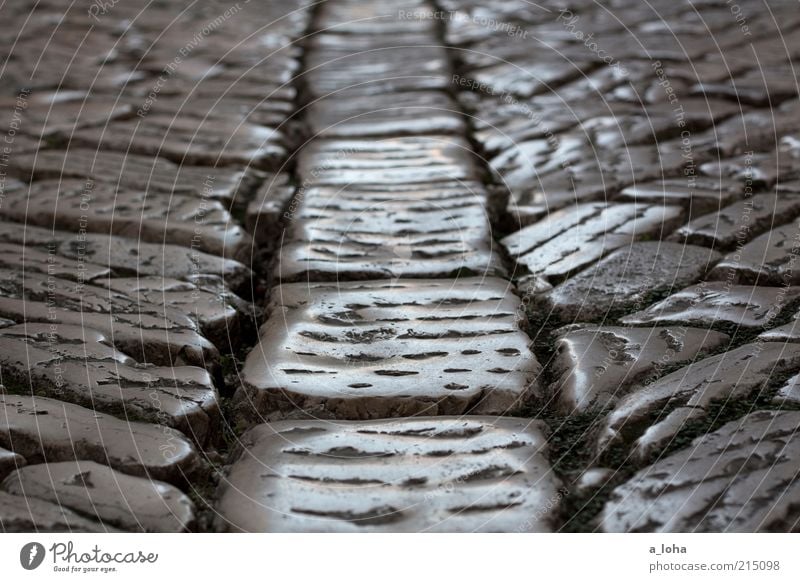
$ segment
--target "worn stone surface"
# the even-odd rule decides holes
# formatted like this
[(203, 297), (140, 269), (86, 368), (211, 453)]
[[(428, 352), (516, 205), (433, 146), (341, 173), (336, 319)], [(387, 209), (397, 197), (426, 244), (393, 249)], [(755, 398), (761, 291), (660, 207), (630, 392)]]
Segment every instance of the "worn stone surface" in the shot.
[(579, 205), (554, 212), (542, 220), (504, 238), (501, 242), (512, 257), (536, 279), (552, 285), (617, 249), (629, 245), (636, 239), (647, 237), (659, 238), (669, 233), (681, 215), (680, 208), (637, 205), (633, 204), (610, 205), (601, 203)]
[(147, 476), (172, 483), (183, 483), (200, 469), (200, 458), (193, 445), (180, 432), (167, 427), (121, 420), (94, 410), (48, 398), (0, 394), (0, 445), (24, 457), (28, 463), (57, 462), (72, 460), (87, 460), (109, 465), (122, 472), (138, 476)]
[(665, 323), (684, 323), (706, 327), (718, 326), (727, 327), (757, 328), (766, 327), (780, 315), (786, 307), (800, 297), (800, 287), (755, 287), (744, 285), (733, 285), (726, 282), (712, 281), (690, 286), (639, 312), (620, 318), (623, 323), (635, 325), (647, 325)]
[(25, 465), (25, 461), (23, 457), (0, 447), (0, 481), (16, 469)]
[(619, 532), (796, 532), (798, 527), (800, 495), (800, 483), (797, 479), (797, 466), (800, 449), (797, 428), (800, 423), (800, 412), (759, 411), (728, 423), (712, 433), (696, 438), (689, 446), (638, 472), (627, 482), (614, 490), (600, 517), (600, 526), (604, 531)]
[(266, 177), (264, 181), (252, 200), (248, 203), (245, 220), (246, 227), (258, 245), (271, 249), (280, 244), (284, 231), (281, 222), (285, 218), (284, 214), (289, 208), (296, 191), (295, 187), (289, 184), (289, 174), (274, 174)]
[(446, 417), (332, 424), (319, 421), (287, 422), (259, 425), (242, 438), (243, 449), (223, 482), (217, 506), (219, 529), (234, 531), (269, 532), (315, 531), (320, 532), (482, 532), (496, 531), (540, 532), (553, 530), (560, 482), (549, 467), (542, 422), (516, 418), (493, 418), (477, 416), (464, 418)]
[(228, 258), (246, 258), (253, 242), (244, 229), (233, 221), (230, 214), (219, 201), (197, 199), (187, 196), (150, 194), (116, 188), (108, 184), (65, 180), (35, 182), (27, 192), (27, 196), (7, 201), (0, 210), (0, 215), (7, 219), (43, 227), (71, 229), (81, 228), (87, 232), (124, 236), (148, 242), (177, 244)]
[(238, 391), (238, 408), (245, 417), (273, 420), (308, 415), (327, 418), (368, 419), (415, 415), (515, 413), (539, 393), (538, 378), (540, 367), (529, 348), (530, 339), (516, 324), (521, 301), (509, 291), (508, 282), (498, 279), (469, 278), (450, 281), (404, 280), (400, 281), (328, 284), (320, 283), (282, 285), (273, 291), (270, 317), (260, 332), (260, 341), (247, 358), (242, 375), (244, 386)]
[(685, 208), (690, 218), (699, 217), (708, 213), (715, 212), (737, 200), (737, 188), (734, 183), (708, 179), (702, 180), (672, 179), (633, 184), (620, 191), (619, 200), (649, 204), (660, 204), (679, 205)]
[(613, 443), (633, 443), (633, 454), (640, 459), (645, 459), (674, 442), (680, 431), (706, 418), (712, 406), (729, 404), (733, 405), (757, 391), (767, 389), (772, 379), (800, 369), (800, 346), (791, 343), (757, 342), (696, 362), (654, 382), (636, 389), (618, 403), (604, 421), (598, 436), (599, 449), (604, 449)]
[(567, 323), (582, 321), (602, 321), (641, 308), (676, 288), (680, 288), (701, 278), (709, 267), (720, 258), (717, 252), (705, 248), (668, 242), (638, 242), (618, 250), (544, 294), (537, 303), (537, 309), (544, 310), (548, 317)]
[(582, 326), (559, 335), (555, 343), (556, 356), (549, 369), (554, 380), (550, 388), (557, 398), (559, 407), (564, 413), (583, 412), (595, 407), (601, 408), (615, 403), (633, 387), (652, 382), (674, 367), (688, 364), (725, 345), (730, 339), (727, 335), (712, 331), (682, 327), (631, 328), (611, 326)]
[(203, 368), (140, 366), (131, 358), (113, 348), (111, 340), (102, 333), (82, 326), (37, 323), (0, 328), (0, 363), (3, 368), (3, 380), (7, 388), (21, 394), (40, 394), (113, 414), (124, 419), (138, 419), (165, 424), (178, 428), (201, 444), (219, 430), (219, 407), (215, 388), (209, 374)]
[(743, 284), (770, 285), (794, 285), (800, 283), (800, 270), (796, 266), (800, 245), (800, 223), (794, 222), (774, 229), (763, 234), (741, 248), (732, 252), (721, 261), (709, 275), (712, 279)]
[[(800, 212), (800, 197), (774, 194), (758, 194), (730, 205), (717, 212), (699, 217), (677, 230), (673, 236), (675, 240), (712, 247), (718, 250), (729, 250), (738, 245), (743, 245), (755, 237), (797, 216)], [(773, 237), (768, 237), (771, 243), (777, 245)], [(780, 230), (775, 235), (783, 240)], [(762, 261), (768, 257), (762, 257)]]
[(76, 533), (80, 532), (95, 533), (102, 533), (114, 531), (114, 529), (83, 517), (61, 505), (34, 498), (21, 497), (0, 491), (0, 529), (3, 533), (62, 532)]
[(45, 463), (21, 468), (4, 480), (1, 486), (4, 491), (31, 500), (41, 500), (60, 505), (82, 516), (119, 529), (130, 531), (177, 533), (192, 527), (194, 520), (194, 506), (189, 498), (172, 485), (118, 472), (107, 466), (90, 461), (69, 461), (57, 463)]

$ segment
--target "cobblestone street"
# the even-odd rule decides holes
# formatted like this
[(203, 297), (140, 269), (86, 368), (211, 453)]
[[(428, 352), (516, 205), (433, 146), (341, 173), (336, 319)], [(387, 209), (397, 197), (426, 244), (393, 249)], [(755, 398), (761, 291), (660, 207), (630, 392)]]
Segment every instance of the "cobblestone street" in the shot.
[(18, 0), (3, 4), (0, 136), (0, 531), (11, 532), (800, 532), (800, 128), (800, 87), (793, 64), (800, 56), (800, 8), (796, 0), (687, 1), (363, 0), (199, 0), (193, 2)]

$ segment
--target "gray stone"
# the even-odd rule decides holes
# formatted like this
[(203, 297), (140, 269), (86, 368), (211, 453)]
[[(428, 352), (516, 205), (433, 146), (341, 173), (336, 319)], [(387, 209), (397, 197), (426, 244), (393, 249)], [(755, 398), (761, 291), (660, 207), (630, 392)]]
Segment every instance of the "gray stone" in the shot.
[(8, 474), (25, 465), (25, 459), (17, 454), (0, 447), (0, 480), (4, 479)]
[(730, 329), (734, 327), (755, 328), (768, 327), (783, 311), (786, 307), (800, 296), (800, 287), (756, 287), (712, 281), (690, 286), (641, 311), (622, 318), (624, 324), (641, 325), (685, 323), (705, 327), (719, 326)]
[(706, 418), (712, 405), (734, 403), (768, 387), (772, 378), (800, 369), (800, 344), (756, 342), (694, 363), (634, 391), (620, 401), (604, 421), (598, 435), (598, 450), (604, 450), (612, 444), (633, 442), (633, 455), (643, 461), (674, 442), (680, 431)]
[(800, 457), (800, 440), (797, 436), (797, 428), (800, 424), (800, 412), (759, 411), (725, 425), (711, 433), (697, 438), (685, 448), (638, 472), (627, 482), (614, 490), (600, 517), (602, 530), (612, 532), (792, 532), (797, 531), (800, 483), (797, 479), (797, 468)]
[(606, 326), (585, 326), (559, 335), (555, 343), (556, 355), (549, 369), (554, 380), (551, 389), (558, 399), (558, 406), (564, 413), (583, 412), (592, 408), (613, 405), (634, 386), (650, 383), (674, 367), (688, 364), (727, 343), (730, 339), (727, 335), (712, 331), (681, 327), (634, 328)]
[(80, 532), (99, 533), (114, 532), (114, 528), (109, 527), (83, 517), (72, 511), (57, 504), (33, 498), (30, 499), (0, 491), (0, 530), (4, 533), (35, 533), (55, 532), (76, 533)]
[(694, 246), (660, 241), (662, 242), (639, 242), (617, 250), (594, 265), (565, 281), (539, 298), (537, 308), (558, 321), (569, 323), (584, 321), (602, 321), (638, 310), (673, 290), (699, 280), (719, 258), (719, 254), (712, 250)]
[(121, 420), (83, 407), (47, 398), (1, 394), (0, 399), (0, 445), (24, 457), (28, 463), (55, 462), (74, 460), (89, 460), (108, 465), (122, 472), (137, 476), (147, 476), (172, 483), (183, 483), (200, 469), (200, 459), (192, 443), (180, 432), (167, 427)]
[(323, 421), (281, 422), (257, 426), (241, 439), (245, 449), (239, 454), (221, 488), (216, 508), (219, 528), (232, 531), (269, 532), (481, 532), (502, 531), (535, 532), (552, 531), (560, 499), (559, 482), (548, 465), (543, 423), (526, 419), (477, 417), (446, 417), (332, 424)]
[(389, 282), (285, 284), (273, 290), (270, 317), (261, 330), (260, 342), (248, 356), (242, 375), (243, 385), (237, 395), (238, 409), (247, 418), (279, 419), (308, 416), (349, 419), (367, 419), (417, 415), (515, 413), (539, 393), (537, 378), (541, 369), (529, 347), (530, 339), (518, 326), (521, 304), (504, 280), (489, 278), (467, 278), (447, 281), (407, 280)]
[(18, 470), (2, 482), (2, 490), (28, 500), (41, 500), (51, 502), (85, 517), (113, 527), (128, 531), (179, 533), (192, 527), (194, 523), (194, 505), (189, 498), (174, 486), (161, 482), (117, 472), (109, 467), (90, 461), (68, 461), (27, 466)]

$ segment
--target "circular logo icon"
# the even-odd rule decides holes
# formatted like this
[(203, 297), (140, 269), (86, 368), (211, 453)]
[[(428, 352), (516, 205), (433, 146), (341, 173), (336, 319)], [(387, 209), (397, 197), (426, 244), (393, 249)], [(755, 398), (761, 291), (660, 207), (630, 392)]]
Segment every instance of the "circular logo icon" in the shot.
[(37, 542), (30, 542), (23, 546), (20, 552), (20, 562), (23, 568), (27, 570), (33, 570), (40, 566), (45, 557), (45, 549), (43, 545)]

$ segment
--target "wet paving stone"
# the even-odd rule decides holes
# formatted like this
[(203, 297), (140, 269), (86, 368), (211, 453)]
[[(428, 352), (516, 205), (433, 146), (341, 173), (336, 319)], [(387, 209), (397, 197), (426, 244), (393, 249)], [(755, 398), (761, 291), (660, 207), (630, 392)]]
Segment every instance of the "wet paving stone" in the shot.
[(62, 532), (76, 533), (80, 532), (93, 533), (103, 533), (115, 531), (114, 529), (86, 518), (58, 504), (34, 498), (25, 498), (0, 491), (0, 529), (3, 533)]
[(221, 202), (174, 195), (160, 195), (117, 188), (109, 184), (67, 180), (34, 182), (25, 197), (11, 200), (0, 209), (0, 216), (17, 222), (51, 228), (82, 229), (86, 232), (123, 236), (148, 242), (177, 244), (221, 256), (246, 258), (252, 246), (252, 239), (232, 218)]
[(24, 458), (17, 454), (0, 447), (0, 481), (17, 469), (24, 466), (25, 462)]
[(290, 216), (288, 212), (297, 188), (290, 183), (290, 177), (287, 173), (267, 175), (251, 201), (247, 204), (245, 220), (246, 229), (253, 237), (256, 244), (270, 250), (281, 244), (284, 233), (282, 221)]
[(198, 123), (198, 119), (188, 116), (173, 116), (147, 115), (147, 124), (136, 121), (122, 121), (111, 124), (106, 128), (91, 128), (78, 130), (66, 136), (73, 145), (151, 156), (159, 156), (178, 164), (217, 166), (241, 165), (268, 170), (276, 170), (287, 153), (283, 143), (284, 138), (278, 131), (270, 128), (223, 118), (207, 118)]
[(48, 398), (0, 394), (0, 445), (24, 457), (29, 464), (75, 460), (86, 460), (109, 465), (119, 471), (136, 476), (146, 476), (176, 484), (182, 484), (200, 469), (200, 457), (191, 442), (181, 433), (168, 427), (122, 420), (79, 406)]
[(548, 465), (543, 422), (514, 418), (473, 417), (463, 418), (400, 419), (392, 421), (332, 423), (316, 421), (274, 423), (257, 426), (242, 438), (243, 448), (222, 484), (217, 506), (219, 530), (265, 532), (315, 531), (320, 532), (475, 532), (505, 531), (534, 532), (551, 531), (555, 525), (560, 483)]
[(84, 325), (106, 333), (123, 352), (130, 354), (140, 361), (168, 365), (180, 362), (211, 367), (219, 360), (219, 353), (210, 341), (200, 334), (198, 324), (187, 314), (168, 305), (160, 305), (108, 289), (47, 275), (0, 269), (0, 315), (18, 322), (45, 322)]
[[(771, 285), (792, 285), (800, 283), (800, 271), (795, 267), (800, 249), (800, 223), (794, 222), (776, 228), (759, 236), (746, 245), (733, 251), (720, 261), (709, 275), (711, 279), (742, 284)], [(787, 214), (777, 215), (788, 218)]]
[(693, 328), (678, 327), (633, 328), (605, 326), (577, 326), (557, 335), (555, 343), (556, 356), (549, 369), (554, 380), (550, 387), (551, 392), (557, 397), (560, 410), (566, 414), (602, 408), (615, 403), (633, 388), (654, 381), (675, 367), (688, 364), (726, 345), (730, 339), (726, 334)]
[(714, 432), (698, 437), (685, 448), (638, 472), (627, 482), (614, 490), (600, 517), (601, 530), (613, 532), (796, 532), (798, 518), (797, 507), (800, 496), (800, 485), (796, 478), (797, 459), (800, 454), (800, 440), (797, 435), (800, 411), (758, 411), (726, 424)]
[(174, 486), (161, 482), (120, 473), (109, 467), (90, 461), (70, 461), (32, 465), (19, 469), (2, 482), (3, 491), (27, 500), (40, 500), (59, 505), (84, 517), (112, 527), (127, 531), (173, 533), (185, 531), (194, 525), (194, 505), (189, 498)]
[(531, 276), (545, 284), (553, 285), (575, 272), (600, 259), (605, 255), (638, 239), (646, 237), (658, 238), (670, 232), (683, 214), (679, 207), (650, 206), (639, 204), (616, 204), (592, 203), (583, 204), (553, 212), (540, 221), (502, 239), (501, 243), (518, 264), (525, 267)]
[(650, 384), (642, 386), (618, 402), (604, 421), (597, 438), (599, 450), (604, 450), (613, 444), (631, 443), (634, 458), (644, 460), (677, 442), (681, 431), (706, 420), (715, 406), (735, 406), (754, 393), (768, 389), (774, 378), (779, 378), (800, 369), (800, 346), (794, 343), (756, 342), (707, 358), (676, 371)]
[(716, 212), (743, 197), (736, 194), (742, 192), (738, 185), (730, 181), (706, 179), (695, 179), (691, 181), (684, 179), (668, 179), (634, 184), (623, 189), (617, 198), (623, 202), (637, 202), (642, 204), (665, 205), (678, 205), (684, 208), (690, 218), (695, 218), (712, 212)]
[(715, 251), (700, 247), (675, 243), (654, 242), (638, 242), (620, 249), (564, 282), (542, 296), (537, 303), (537, 309), (545, 310), (548, 316), (565, 323), (605, 320), (635, 311), (674, 290), (701, 279), (705, 273), (720, 257)]
[(131, 358), (113, 348), (111, 340), (102, 333), (85, 327), (37, 323), (0, 328), (0, 349), (6, 389), (23, 394), (38, 394), (89, 407), (126, 419), (136, 419), (165, 424), (179, 429), (202, 445), (219, 431), (220, 413), (216, 390), (209, 374), (203, 368), (141, 366)]
[(245, 171), (228, 168), (192, 166), (185, 164), (177, 164), (161, 158), (125, 152), (117, 152), (96, 148), (83, 148), (71, 143), (67, 149), (47, 150), (15, 155), (9, 161), (9, 168), (25, 180), (64, 180), (73, 179), (111, 184), (119, 188), (133, 190), (145, 190), (151, 194), (158, 193), (183, 195), (214, 200), (230, 201), (241, 197), (255, 185), (257, 177), (252, 170)]
[(242, 374), (244, 384), (237, 394), (237, 407), (243, 418), (273, 420), (311, 416), (326, 418), (367, 419), (415, 415), (515, 413), (540, 393), (537, 379), (541, 368), (529, 348), (530, 339), (517, 325), (521, 301), (512, 294), (506, 281), (489, 278), (465, 278), (445, 281), (411, 280), (334, 284), (312, 283), (282, 285), (273, 291), (268, 322), (261, 328), (260, 341), (247, 358)]
[(730, 205), (717, 212), (699, 217), (677, 230), (673, 237), (676, 240), (707, 246), (720, 250), (727, 250), (744, 243), (784, 222), (796, 218), (800, 213), (800, 197), (774, 194), (757, 194), (748, 199)]
[(622, 323), (634, 325), (643, 325), (685, 323), (703, 327), (719, 326), (730, 329), (743, 328), (760, 328), (768, 326), (781, 314), (783, 310), (800, 297), (800, 287), (756, 287), (745, 285), (734, 285), (726, 282), (712, 281), (690, 286), (643, 310), (621, 318)]

